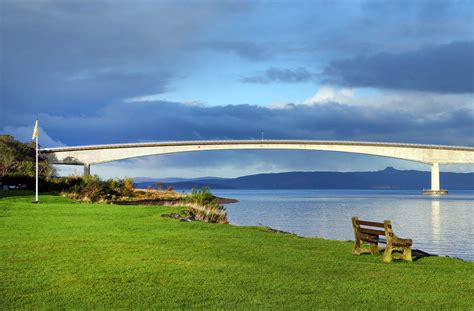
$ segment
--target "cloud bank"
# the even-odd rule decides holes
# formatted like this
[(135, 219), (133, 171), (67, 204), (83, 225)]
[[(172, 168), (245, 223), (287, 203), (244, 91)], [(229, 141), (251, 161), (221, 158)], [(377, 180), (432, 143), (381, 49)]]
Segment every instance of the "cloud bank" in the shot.
[(242, 82), (247, 83), (260, 83), (265, 84), (273, 82), (293, 83), (306, 82), (312, 80), (313, 76), (307, 69), (303, 67), (299, 67), (295, 69), (284, 69), (273, 67), (271, 67), (264, 72), (258, 75), (245, 77), (241, 79)]
[(48, 133), (54, 133), (54, 138), (68, 145), (116, 143), (148, 141), (219, 139), (259, 139), (263, 130), (267, 139), (311, 139), (379, 141), (467, 145), (474, 145), (473, 125), (474, 117), (474, 109), (468, 105), (444, 109), (440, 107), (431, 114), (426, 115), (389, 105), (375, 108), (370, 105), (341, 103), (330, 101), (301, 104), (287, 104), (284, 109), (253, 105), (197, 106), (174, 102), (157, 101), (121, 102), (106, 106), (98, 116), (64, 116), (49, 114), (40, 114), (41, 124)]
[(365, 56), (333, 61), (325, 68), (322, 74), (323, 79), (327, 83), (353, 87), (368, 87), (388, 89), (425, 91), (445, 93), (474, 93), (474, 41), (456, 42), (428, 47), (414, 51), (396, 54), (390, 53), (379, 53), (372, 56)]

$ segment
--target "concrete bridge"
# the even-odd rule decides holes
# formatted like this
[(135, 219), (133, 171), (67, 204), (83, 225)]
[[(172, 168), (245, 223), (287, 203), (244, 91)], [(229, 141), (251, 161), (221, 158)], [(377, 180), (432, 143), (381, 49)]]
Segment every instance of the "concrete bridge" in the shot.
[(440, 189), (439, 164), (474, 163), (474, 147), (431, 145), (349, 141), (322, 141), (300, 140), (219, 140), (217, 141), (188, 141), (118, 144), (52, 148), (41, 149), (40, 153), (52, 164), (84, 165), (84, 175), (90, 175), (90, 165), (125, 159), (153, 155), (183, 152), (218, 150), (268, 149), (277, 150), (308, 150), (342, 152), (362, 154), (402, 159), (431, 165), (431, 189), (426, 191), (427, 194), (444, 194), (448, 191)]

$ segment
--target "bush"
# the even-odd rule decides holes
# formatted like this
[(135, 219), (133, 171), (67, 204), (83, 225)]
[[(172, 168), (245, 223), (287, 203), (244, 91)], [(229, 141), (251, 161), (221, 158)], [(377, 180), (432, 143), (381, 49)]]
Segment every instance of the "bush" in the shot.
[(93, 176), (79, 177), (71, 179), (67, 178), (61, 181), (60, 184), (61, 190), (65, 196), (77, 200), (89, 202), (112, 202), (119, 199), (127, 198), (133, 195), (133, 183), (130, 178), (126, 178), (123, 180), (117, 178), (115, 179), (110, 179), (103, 181), (96, 175)]
[[(87, 202), (133, 202), (133, 200), (164, 200), (163, 192), (149, 191), (134, 191), (132, 179), (126, 178), (122, 180), (118, 179), (110, 179), (103, 181), (96, 175), (84, 177), (64, 177), (54, 179), (50, 184), (56, 189), (62, 191), (62, 194), (72, 199)], [(210, 192), (209, 188), (203, 188), (199, 190), (193, 189), (191, 194), (185, 197), (179, 196), (180, 197), (173, 196), (168, 198), (171, 200), (178, 200), (188, 207), (188, 214), (190, 219), (213, 223), (219, 223), (224, 224), (228, 223), (225, 208), (219, 204), (218, 199)], [(168, 189), (165, 196), (169, 196), (172, 189)]]
[(133, 179), (131, 178), (125, 177), (123, 181), (123, 190), (127, 195), (131, 195), (132, 194), (134, 190)]
[(213, 195), (207, 187), (204, 187), (199, 190), (193, 188), (191, 194), (186, 197), (185, 199), (189, 207), (188, 212), (192, 219), (194, 219), (206, 222), (217, 223), (225, 224), (228, 223), (226, 212), (224, 207), (219, 204), (218, 198)]
[(228, 224), (227, 215), (224, 207), (219, 205), (207, 206), (203, 206), (196, 204), (189, 204), (188, 213), (191, 219), (197, 220), (205, 222), (213, 223)]
[(199, 190), (193, 188), (191, 194), (186, 197), (186, 201), (190, 203), (193, 203), (204, 206), (208, 206), (219, 205), (217, 198), (211, 193), (208, 187), (204, 187)]

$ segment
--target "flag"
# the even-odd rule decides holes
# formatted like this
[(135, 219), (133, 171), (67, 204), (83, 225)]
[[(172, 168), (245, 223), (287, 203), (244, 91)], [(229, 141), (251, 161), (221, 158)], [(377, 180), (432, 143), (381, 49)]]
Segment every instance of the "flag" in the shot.
[(34, 139), (38, 137), (38, 120), (36, 120), (35, 125), (32, 136), (32, 139)]

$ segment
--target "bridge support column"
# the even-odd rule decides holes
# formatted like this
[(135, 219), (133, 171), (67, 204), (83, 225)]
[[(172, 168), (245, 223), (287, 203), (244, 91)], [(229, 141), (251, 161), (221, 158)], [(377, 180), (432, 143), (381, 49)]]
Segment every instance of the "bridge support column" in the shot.
[(90, 176), (90, 164), (84, 164), (84, 168), (83, 177), (87, 177)]
[(438, 191), (440, 190), (439, 165), (438, 163), (433, 163), (431, 169), (431, 190), (434, 191)]
[(439, 163), (432, 163), (431, 172), (431, 189), (429, 190), (424, 190), (423, 194), (434, 195), (441, 195), (446, 194), (449, 192), (447, 190), (441, 189), (440, 188), (440, 180)]

